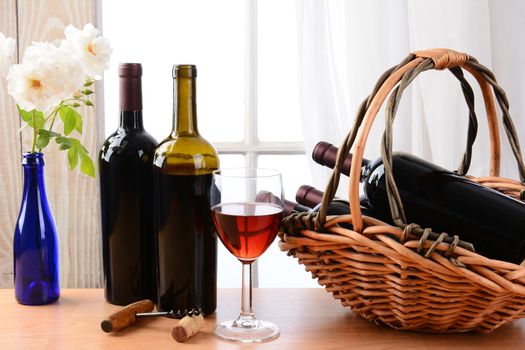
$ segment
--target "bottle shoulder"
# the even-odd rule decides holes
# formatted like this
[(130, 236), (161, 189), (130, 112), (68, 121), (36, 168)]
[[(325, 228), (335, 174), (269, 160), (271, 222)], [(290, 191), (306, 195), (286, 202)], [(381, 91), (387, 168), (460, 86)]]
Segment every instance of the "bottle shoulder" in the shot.
[(153, 158), (154, 167), (162, 171), (171, 174), (190, 175), (207, 174), (219, 168), (219, 159), (217, 151), (209, 142), (199, 135), (193, 135), (191, 136), (170, 136), (161, 142), (156, 149)]
[(127, 132), (123, 130), (119, 129), (113, 133), (105, 140), (104, 145), (111, 145), (125, 147), (151, 147), (155, 148), (158, 143), (150, 134), (143, 130), (141, 131)]
[(99, 159), (109, 161), (111, 158), (116, 156), (121, 157), (135, 157), (140, 158), (144, 155), (150, 156), (153, 154), (157, 144), (156, 140), (148, 133), (144, 131), (131, 133), (120, 130), (117, 130), (106, 139), (99, 153)]

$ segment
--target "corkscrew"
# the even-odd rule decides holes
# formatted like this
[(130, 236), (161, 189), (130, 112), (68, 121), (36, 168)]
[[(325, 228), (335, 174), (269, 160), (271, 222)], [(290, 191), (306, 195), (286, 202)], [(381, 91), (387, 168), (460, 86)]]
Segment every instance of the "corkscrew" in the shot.
[(194, 316), (198, 316), (202, 313), (202, 309), (198, 308), (200, 309), (190, 309), (189, 312), (186, 308), (183, 312), (180, 310), (176, 310), (156, 312), (151, 312), (137, 313), (136, 312), (135, 317), (139, 318), (160, 317), (164, 317), (171, 318), (180, 319), (186, 316), (192, 317)]
[(154, 308), (154, 303), (150, 300), (145, 299), (126, 306), (122, 309), (111, 315), (106, 319), (101, 322), (101, 327), (104, 332), (108, 333), (118, 331), (136, 323), (138, 319), (154, 317), (164, 317), (177, 319), (181, 319), (186, 316), (191, 317), (196, 317), (202, 315), (202, 309), (200, 308), (181, 311), (182, 310), (176, 310), (156, 312), (152, 312)]

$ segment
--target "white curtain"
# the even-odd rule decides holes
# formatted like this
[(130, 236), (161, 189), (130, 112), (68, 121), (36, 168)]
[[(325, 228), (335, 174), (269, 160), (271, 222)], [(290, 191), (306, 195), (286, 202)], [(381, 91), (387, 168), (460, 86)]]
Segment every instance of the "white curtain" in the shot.
[[(302, 120), (307, 155), (319, 140), (328, 141), (338, 146), (352, 125), (357, 106), (370, 92), (380, 75), (387, 69), (397, 64), (413, 50), (441, 47), (450, 48), (470, 54), (494, 72), (500, 85), (506, 90), (510, 103), (510, 111), (520, 136), (525, 138), (525, 47), (521, 36), (525, 31), (525, 2), (518, 0), (452, 0), (442, 1), (412, 0), (378, 0), (372, 1), (346, 0), (307, 0), (298, 2)], [(409, 152), (450, 169), (457, 169), (466, 144), (468, 112), (458, 81), (447, 71), (441, 72), (432, 71), (421, 74), (405, 93), (397, 114), (394, 131), (394, 149)], [(468, 78), (475, 92), (479, 130), (474, 149), (470, 175), (488, 175), (489, 144), (485, 110), (480, 91), (474, 79)], [(374, 159), (380, 156), (379, 147), (384, 125), (384, 115), (380, 112), (368, 140), (365, 157)], [(517, 178), (517, 169), (503, 129), (500, 125), (502, 144), (502, 176)], [(323, 188), (331, 172), (311, 162), (311, 169), (316, 187)], [(347, 181), (340, 184), (338, 195), (348, 196)]]

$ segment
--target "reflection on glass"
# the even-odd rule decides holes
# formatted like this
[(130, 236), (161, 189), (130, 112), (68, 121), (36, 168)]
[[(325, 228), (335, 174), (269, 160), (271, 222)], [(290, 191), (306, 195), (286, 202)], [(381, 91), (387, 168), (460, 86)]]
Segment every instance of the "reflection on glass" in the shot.
[(220, 239), (226, 248), (241, 262), (243, 267), (242, 280), (242, 294), (241, 311), (239, 317), (234, 320), (222, 322), (217, 325), (214, 334), (221, 339), (247, 343), (267, 341), (277, 338), (280, 333), (279, 328), (273, 323), (256, 319), (252, 309), (252, 263), (271, 245), (277, 234), (282, 216), (283, 204), (283, 195), (281, 174), (274, 170), (255, 168), (234, 168), (215, 171), (213, 175), (210, 205), (215, 226)]

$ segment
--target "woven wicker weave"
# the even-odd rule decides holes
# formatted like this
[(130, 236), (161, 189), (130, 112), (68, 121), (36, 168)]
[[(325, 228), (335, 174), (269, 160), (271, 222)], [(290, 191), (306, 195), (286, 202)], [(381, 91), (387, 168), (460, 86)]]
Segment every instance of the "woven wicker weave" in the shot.
[[(358, 314), (371, 321), (398, 329), (437, 332), (460, 332), (474, 330), (490, 332), (514, 319), (525, 316), (525, 267), (510, 263), (488, 259), (458, 245), (458, 237), (449, 237), (444, 233), (437, 234), (413, 224), (406, 223), (402, 204), (392, 174), (392, 123), (403, 91), (420, 72), (433, 69), (448, 69), (460, 81), (469, 110), (469, 132), (466, 150), (458, 173), (465, 174), (470, 164), (472, 145), (476, 137), (477, 127), (472, 90), (463, 76), (463, 69), (472, 74), (479, 84), (485, 101), (490, 135), (490, 176), (473, 180), (517, 198), (523, 198), (525, 170), (516, 133), (508, 111), (508, 102), (504, 92), (497, 84), (494, 75), (471, 56), (446, 49), (435, 49), (412, 53), (397, 66), (390, 69), (380, 78), (372, 93), (361, 105), (357, 114), (355, 125), (340, 147), (334, 172), (326, 188), (319, 213), (294, 214), (284, 219), (279, 245), (281, 249), (296, 257), (327, 291)], [(398, 227), (391, 226), (373, 218), (361, 215), (359, 200), (359, 183), (360, 167), (368, 133), (381, 106), (389, 94), (381, 153), (384, 161), (388, 195), (394, 221)], [(333, 198), (339, 182), (339, 169), (352, 146), (354, 146), (349, 189), (351, 215), (326, 217), (326, 207)], [(500, 142), (494, 95), (503, 113), (502, 120), (520, 171), (521, 182), (499, 177), (500, 157)], [(352, 223), (353, 230), (343, 228), (336, 224), (343, 222)]]

